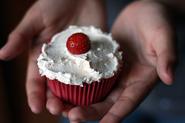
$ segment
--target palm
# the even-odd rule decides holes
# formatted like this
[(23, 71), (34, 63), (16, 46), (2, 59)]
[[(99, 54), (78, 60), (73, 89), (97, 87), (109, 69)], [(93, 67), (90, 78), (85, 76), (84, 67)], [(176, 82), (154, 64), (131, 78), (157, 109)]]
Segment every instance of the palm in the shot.
[(119, 82), (115, 88), (108, 97), (104, 101), (90, 106), (85, 108), (80, 107), (76, 107), (70, 110), (68, 115), (71, 121), (90, 120), (97, 119), (101, 119), (100, 123), (117, 123), (135, 109), (137, 106), (156, 84), (156, 81), (159, 75), (162, 80), (167, 84), (170, 84), (172, 80), (172, 76), (169, 72), (169, 69), (166, 69), (166, 66), (170, 67), (174, 59), (174, 54), (172, 45), (173, 35), (172, 31), (168, 22), (165, 15), (164, 10), (160, 5), (156, 3), (140, 2), (136, 2), (131, 5), (125, 10), (120, 14), (113, 26), (112, 30), (113, 36), (120, 44), (123, 51), (123, 63), (124, 61), (123, 69), (123, 73), (120, 75), (121, 77)]
[[(27, 86), (28, 100), (29, 104), (34, 112), (38, 112), (38, 109), (41, 109), (41, 105), (43, 108), (46, 100), (46, 106), (50, 113), (55, 114), (60, 114), (64, 107), (62, 103), (55, 97), (49, 92), (48, 93), (46, 98), (46, 91), (48, 91), (45, 87), (45, 82), (44, 78), (41, 78), (38, 72), (38, 71), (37, 67), (35, 63), (37, 58), (40, 53), (41, 46), (44, 42), (49, 41), (52, 36), (59, 31), (60, 31), (68, 26), (73, 24), (78, 25), (92, 25), (105, 29), (105, 25), (104, 10), (103, 8), (99, 8), (95, 11), (98, 11), (98, 15), (96, 12), (93, 12), (89, 15), (88, 11), (92, 11), (92, 7), (88, 5), (94, 4), (100, 5), (99, 4), (92, 2), (91, 4), (87, 3), (78, 3), (78, 1), (68, 0), (70, 1), (62, 0), (56, 0), (52, 1), (48, 0), (41, 0), (36, 4), (34, 5), (38, 6), (37, 11), (40, 11), (39, 15), (43, 26), (42, 29), (35, 42), (37, 42), (32, 45), (33, 46), (30, 53), (30, 61), (28, 69)], [(39, 89), (35, 91), (36, 86)]]
[[(51, 114), (60, 114), (63, 108), (63, 104), (47, 90), (45, 78), (40, 77), (36, 63), (36, 61), (40, 52), (42, 44), (49, 41), (53, 35), (60, 31), (64, 29), (68, 26), (72, 24), (77, 25), (93, 25), (98, 27), (104, 29), (106, 28), (105, 15), (105, 10), (102, 3), (98, 1), (75, 0), (39, 0), (32, 6), (26, 14), (24, 18), (14, 31), (10, 35), (7, 43), (0, 51), (0, 59), (11, 59), (19, 54), (27, 48), (30, 50), (28, 68), (26, 87), (29, 105), (32, 111), (36, 113), (40, 112), (43, 108), (47, 107)], [(93, 8), (96, 6), (96, 9)]]
[[(54, 1), (46, 0), (39, 0), (32, 8), (30, 14), (33, 14), (33, 16), (37, 17), (37, 22), (40, 22), (40, 25), (37, 24), (36, 26), (41, 26), (39, 27), (37, 27), (37, 31), (40, 28), (40, 32), (38, 36), (41, 37), (38, 39), (44, 41), (44, 39), (46, 39), (50, 38), (57, 32), (58, 32), (72, 24), (79, 25), (92, 25), (97, 26), (104, 29), (105, 27), (104, 9), (100, 7), (99, 3), (95, 3), (93, 2), (91, 3), (97, 5), (97, 10), (92, 12), (89, 14), (90, 11), (92, 11), (92, 7), (88, 5), (89, 3), (82, 0), (77, 1), (71, 0), (52, 0)], [(88, 3), (87, 5), (85, 4)], [(96, 19), (95, 17), (96, 15)]]

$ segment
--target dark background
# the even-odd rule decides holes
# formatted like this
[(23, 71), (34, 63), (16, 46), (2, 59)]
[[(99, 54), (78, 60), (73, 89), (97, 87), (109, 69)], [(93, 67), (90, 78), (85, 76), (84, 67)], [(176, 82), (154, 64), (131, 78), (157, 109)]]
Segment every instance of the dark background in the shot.
[[(162, 117), (168, 119), (172, 118), (175, 119), (179, 117), (185, 117), (185, 22), (184, 15), (179, 13), (171, 13), (174, 26), (176, 30), (177, 36), (176, 45), (177, 43), (177, 49), (178, 59), (176, 71), (175, 82), (172, 86), (166, 86), (160, 82), (148, 97), (132, 115), (128, 119), (128, 123), (135, 123), (135, 121), (139, 121), (142, 123), (156, 123), (155, 119)], [(48, 123), (55, 123), (57, 118), (52, 116), (45, 112), (39, 115), (32, 114), (28, 107), (26, 100), (25, 89), (25, 77), (26, 71), (27, 53), (25, 52), (15, 59), (7, 62), (0, 61), (0, 123), (37, 123), (41, 122)], [(8, 35), (11, 31), (18, 23), (23, 16), (28, 7), (32, 4), (34, 0), (1, 0), (0, 3), (0, 46), (2, 47), (5, 42), (6, 42)], [(108, 24), (110, 28), (115, 18), (119, 12), (124, 6), (130, 2), (129, 0), (108, 0), (107, 4), (108, 18)], [(185, 120), (180, 120), (176, 123), (185, 123)]]
[[(40, 123), (38, 122), (48, 123), (57, 122), (57, 117), (52, 116), (47, 113), (46, 112), (46, 111), (41, 114), (37, 115), (34, 115), (30, 110), (27, 104), (25, 89), (25, 80), (26, 70), (27, 56), (27, 52), (25, 52), (15, 59), (6, 62), (0, 61), (0, 123)], [(0, 47), (2, 47), (5, 43), (8, 37), (8, 35), (15, 27), (19, 22), (28, 8), (34, 1), (35, 0), (1, 0), (0, 3)]]

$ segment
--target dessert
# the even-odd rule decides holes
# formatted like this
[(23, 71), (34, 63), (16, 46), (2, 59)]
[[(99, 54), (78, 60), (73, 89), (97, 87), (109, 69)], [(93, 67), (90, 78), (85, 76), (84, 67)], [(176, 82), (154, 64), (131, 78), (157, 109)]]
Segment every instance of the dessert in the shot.
[(122, 58), (122, 52), (119, 51), (119, 46), (116, 41), (112, 39), (111, 35), (104, 33), (99, 29), (92, 26), (88, 27), (70, 26), (69, 28), (55, 35), (48, 44), (43, 44), (42, 51), (38, 59), (38, 65), (41, 76), (45, 76), (47, 78), (49, 87), (54, 94), (62, 100), (68, 103), (75, 105), (88, 105), (99, 102), (104, 99), (111, 90), (116, 81), (118, 75), (120, 71)]

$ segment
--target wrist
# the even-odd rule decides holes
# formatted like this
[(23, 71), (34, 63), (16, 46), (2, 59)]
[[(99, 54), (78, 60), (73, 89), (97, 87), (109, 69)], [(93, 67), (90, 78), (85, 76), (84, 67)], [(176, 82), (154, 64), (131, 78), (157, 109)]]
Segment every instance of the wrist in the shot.
[(157, 2), (162, 4), (166, 6), (167, 8), (172, 10), (175, 11), (183, 13), (185, 12), (185, 7), (184, 9), (185, 3), (185, 1), (183, 0), (143, 0), (141, 1), (146, 1)]
[[(130, 4), (125, 8), (120, 16), (121, 16), (128, 19), (128, 23), (133, 23), (135, 25), (143, 25), (147, 24), (142, 22), (145, 22), (152, 23), (157, 21), (158, 20), (165, 19), (166, 19), (168, 23), (170, 21), (167, 16), (169, 16), (167, 11), (166, 11), (167, 9), (161, 4), (157, 2), (150, 1), (145, 1), (147, 0), (143, 1), (137, 1)], [(153, 20), (153, 19), (157, 19), (155, 20)], [(152, 19), (150, 18), (154, 18)], [(141, 26), (140, 28), (142, 28)]]
[(139, 13), (140, 11), (144, 11), (150, 9), (157, 10), (162, 11), (160, 12), (166, 11), (167, 7), (162, 3), (158, 1), (154, 0), (139, 0), (134, 2), (133, 2), (127, 6), (125, 10), (128, 10), (134, 12), (134, 11)]
[(175, 8), (175, 5), (171, 5), (170, 1), (172, 0), (169, 0), (169, 2), (164, 2), (167, 0), (141, 0), (139, 1), (147, 4), (149, 4), (149, 6), (155, 6), (153, 7), (159, 10), (157, 11), (159, 11), (165, 16), (167, 16), (169, 22), (170, 20), (170, 22), (173, 21), (174, 17), (175, 16), (181, 14), (183, 14), (185, 11), (184, 12), (179, 9)]
[(105, 4), (106, 0), (80, 0), (81, 2), (85, 4), (88, 3), (92, 3), (101, 4)]
[(142, 15), (142, 12), (150, 11), (154, 11), (160, 13), (164, 16), (168, 15), (168, 14), (171, 9), (169, 9), (169, 7), (165, 4), (162, 2), (159, 1), (161, 0), (140, 0), (136, 1), (132, 3), (127, 7), (130, 8), (138, 13), (141, 13)]
[[(83, 0), (83, 3), (81, 8), (81, 12), (80, 12), (83, 17), (87, 17), (85, 16), (89, 17), (85, 19), (88, 21), (84, 22), (83, 21), (83, 25), (93, 25), (99, 28), (100, 28), (105, 31), (107, 29), (107, 25), (106, 21), (107, 19), (106, 10), (105, 1), (103, 0)], [(82, 19), (80, 16), (79, 19)], [(86, 23), (87, 22), (89, 23)]]

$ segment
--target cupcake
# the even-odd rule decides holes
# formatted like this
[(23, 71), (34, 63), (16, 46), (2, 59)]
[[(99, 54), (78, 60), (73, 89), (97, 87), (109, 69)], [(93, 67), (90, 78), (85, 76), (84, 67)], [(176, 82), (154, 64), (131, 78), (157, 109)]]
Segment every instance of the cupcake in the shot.
[(104, 99), (109, 93), (116, 82), (116, 78), (117, 79), (121, 69), (122, 54), (119, 50), (119, 45), (112, 38), (110, 34), (103, 33), (101, 30), (96, 28), (92, 26), (88, 27), (70, 26), (69, 28), (55, 35), (48, 44), (43, 44), (41, 53), (38, 59), (38, 65), (39, 71), (41, 75), (46, 77), (48, 86), (54, 95), (55, 95), (63, 101), (75, 105), (86, 106), (91, 104), (96, 103)]

